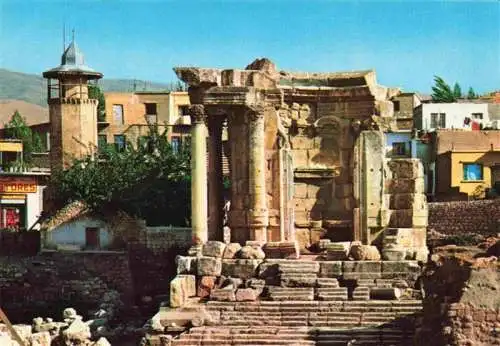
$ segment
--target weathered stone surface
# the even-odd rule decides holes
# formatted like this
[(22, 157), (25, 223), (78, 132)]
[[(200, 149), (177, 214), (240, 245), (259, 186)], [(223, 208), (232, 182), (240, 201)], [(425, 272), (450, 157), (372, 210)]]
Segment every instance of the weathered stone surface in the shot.
[(412, 209), (417, 210), (426, 208), (426, 203), (427, 203), (425, 194), (419, 193), (407, 193), (403, 194), (396, 194), (390, 195), (389, 202), (389, 209)]
[(303, 250), (308, 248), (311, 246), (311, 242), (310, 231), (308, 228), (296, 228), (295, 231), (295, 236), (300, 249)]
[(30, 346), (51, 346), (51, 337), (49, 331), (44, 331), (46, 332), (40, 332), (32, 334), (30, 338)]
[(254, 301), (258, 298), (259, 294), (260, 293), (256, 290), (251, 288), (241, 288), (236, 291), (236, 296), (235, 294), (236, 301)]
[(222, 242), (218, 241), (207, 241), (203, 246), (202, 251), (202, 255), (205, 256), (211, 257), (222, 258), (226, 246), (227, 245)]
[(424, 176), (423, 171), (423, 167), (419, 159), (413, 158), (414, 159), (407, 158), (409, 159), (393, 159), (389, 160), (388, 164), (387, 164), (394, 178), (399, 178), (412, 179), (419, 178)]
[(419, 194), (425, 193), (424, 184), (424, 180), (420, 177), (421, 178), (409, 179), (402, 178), (398, 179), (388, 179), (386, 184), (388, 192), (392, 194), (421, 193)]
[(177, 274), (191, 274), (196, 273), (196, 257), (186, 256), (182, 256), (178, 255), (177, 257), (176, 255)]
[(235, 258), (238, 252), (241, 248), (241, 245), (238, 243), (229, 243), (231, 244), (227, 244), (223, 256), (224, 259), (231, 259)]
[(235, 293), (235, 289), (228, 289), (222, 288), (224, 289), (219, 289), (215, 288), (214, 290), (213, 288), (210, 294), (210, 298), (211, 300), (224, 301), (236, 301)]
[(322, 277), (334, 278), (338, 278), (342, 276), (342, 262), (340, 261), (321, 261), (319, 262), (320, 266), (320, 271), (319, 276)]
[(170, 307), (174, 308), (183, 306), (187, 298), (185, 290), (185, 284), (181, 278), (176, 277), (171, 281), (170, 286)]
[(265, 258), (265, 254), (261, 247), (246, 245), (242, 247), (238, 253), (237, 257), (238, 257), (242, 259), (263, 259)]
[(228, 288), (236, 289), (242, 286), (243, 285), (243, 281), (241, 278), (233, 277), (228, 277), (220, 283), (220, 287), (217, 288), (221, 288), (230, 289)]
[(382, 265), (381, 261), (354, 261), (350, 262), (344, 261), (342, 266), (343, 274), (343, 278), (348, 280), (355, 279), (363, 279), (380, 278)]
[(347, 259), (349, 254), (351, 243), (352, 242), (332, 242), (328, 244), (327, 244), (326, 248), (327, 254), (327, 259), (332, 261), (345, 260)]
[(243, 279), (249, 279), (256, 276), (257, 269), (262, 260), (252, 259), (236, 259), (230, 260), (224, 259), (222, 262), (222, 275), (226, 276), (237, 277)]
[(183, 282), (183, 289), (185, 292), (186, 297), (192, 297), (196, 295), (196, 280), (194, 275), (190, 275), (184, 274), (182, 275), (177, 275), (177, 277), (181, 279)]
[(80, 320), (76, 319), (70, 324), (68, 328), (62, 331), (62, 338), (64, 342), (71, 344), (82, 344), (86, 341), (91, 338), (90, 328), (87, 324)]
[(281, 287), (316, 287), (317, 275), (313, 273), (284, 273), (280, 275)]
[(208, 257), (198, 257), (197, 262), (197, 272), (198, 276), (220, 276), (221, 274), (222, 266), (222, 262), (220, 258)]
[(339, 287), (339, 283), (337, 279), (335, 278), (318, 278), (316, 283), (317, 287), (327, 287), (334, 288)]
[(379, 252), (376, 246), (370, 245), (366, 245), (354, 244), (351, 246), (350, 253), (350, 257), (351, 257), (355, 260), (360, 260), (377, 261), (381, 259), (380, 253)]
[(111, 345), (107, 339), (103, 337), (99, 338), (94, 344), (91, 345), (94, 346), (111, 346)]
[(370, 298), (370, 289), (367, 287), (359, 286), (355, 288), (353, 292), (353, 300), (369, 300)]
[(199, 279), (197, 289), (197, 296), (201, 298), (204, 298), (210, 296), (210, 293), (212, 289), (216, 286), (216, 279), (218, 279), (214, 276), (203, 276)]
[(406, 258), (407, 254), (407, 250), (401, 246), (397, 246), (393, 245), (393, 246), (385, 246), (382, 252), (382, 256), (383, 260), (390, 261), (402, 261)]
[(400, 289), (395, 287), (388, 288), (382, 287), (372, 287), (370, 290), (370, 298), (374, 299), (387, 300), (391, 300), (398, 299), (400, 298), (402, 293)]

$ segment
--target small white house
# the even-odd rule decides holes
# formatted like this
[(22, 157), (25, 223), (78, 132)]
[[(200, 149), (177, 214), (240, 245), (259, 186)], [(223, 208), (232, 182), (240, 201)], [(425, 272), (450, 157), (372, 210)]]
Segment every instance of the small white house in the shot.
[(75, 202), (61, 209), (51, 217), (44, 221), (41, 226), (42, 238), (42, 245), (43, 249), (72, 251), (89, 250), (115, 250), (125, 246), (129, 238), (137, 237), (138, 232), (145, 227), (144, 222), (133, 218), (121, 211), (108, 211), (101, 213), (91, 212), (83, 203)]
[(490, 123), (488, 108), (488, 103), (424, 103), (415, 108), (414, 125), (417, 130), (435, 131), (437, 129), (463, 129), (478, 130), (486, 126)]

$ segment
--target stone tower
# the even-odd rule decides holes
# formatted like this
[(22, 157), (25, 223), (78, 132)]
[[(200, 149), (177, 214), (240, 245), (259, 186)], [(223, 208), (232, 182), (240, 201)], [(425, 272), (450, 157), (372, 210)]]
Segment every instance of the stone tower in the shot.
[(43, 77), (48, 79), (48, 102), (51, 128), (50, 133), (51, 148), (50, 153), (51, 171), (68, 167), (74, 159), (81, 158), (93, 153), (97, 145), (97, 100), (89, 98), (88, 87), (88, 81), (102, 79), (102, 73), (97, 72), (85, 65), (84, 56), (73, 39), (62, 55), (61, 65), (43, 73)]

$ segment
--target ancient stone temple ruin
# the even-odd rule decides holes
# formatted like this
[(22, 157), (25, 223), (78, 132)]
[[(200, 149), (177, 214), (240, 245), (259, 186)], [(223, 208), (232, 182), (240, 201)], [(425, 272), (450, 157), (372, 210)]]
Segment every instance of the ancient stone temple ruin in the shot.
[[(378, 85), (374, 71), (338, 73), (296, 73), (280, 71), (268, 59), (257, 59), (243, 70), (231, 69), (175, 68), (178, 77), (189, 85), (192, 125), (192, 214), (193, 245), (188, 254), (177, 258), (178, 276), (171, 282), (170, 307), (163, 307), (153, 319), (150, 340), (160, 340), (164, 333), (181, 333), (170, 342), (175, 345), (215, 344), (220, 345), (256, 344), (305, 345), (325, 342), (342, 345), (357, 339), (356, 345), (410, 345), (421, 308), (421, 295), (418, 285), (421, 261), (425, 261), (428, 253), (426, 245), (427, 208), (421, 163), (416, 159), (386, 159), (384, 132), (393, 130), (393, 103), (389, 100), (400, 91)], [(229, 213), (230, 243), (223, 242), (222, 156), (227, 155), (230, 165), (230, 208)], [(228, 141), (223, 154), (222, 133), (227, 130)]]

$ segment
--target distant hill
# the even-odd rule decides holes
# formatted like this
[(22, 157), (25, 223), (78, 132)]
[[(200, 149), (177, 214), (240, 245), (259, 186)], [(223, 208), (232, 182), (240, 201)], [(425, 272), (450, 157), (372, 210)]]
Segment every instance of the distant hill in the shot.
[[(45, 107), (47, 106), (46, 99), (46, 81), (41, 75), (27, 74), (0, 68), (0, 100), (20, 100)], [(158, 83), (140, 80), (122, 79), (104, 79), (98, 81), (103, 91), (128, 92), (133, 91), (135, 85), (135, 90), (140, 91), (164, 91), (171, 90), (175, 87), (174, 83)]]
[(47, 107), (43, 107), (39, 105), (20, 100), (7, 99), (5, 100), (0, 100), (0, 128), (3, 128), (6, 123), (9, 122), (12, 116), (16, 110), (24, 117), (28, 125), (31, 125), (49, 122), (49, 112)]

